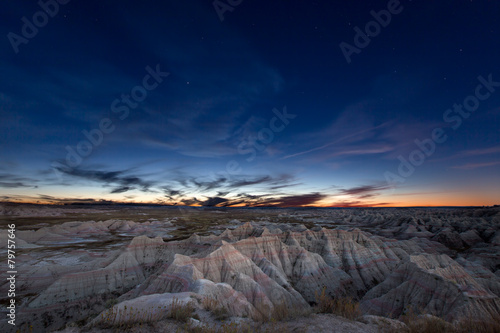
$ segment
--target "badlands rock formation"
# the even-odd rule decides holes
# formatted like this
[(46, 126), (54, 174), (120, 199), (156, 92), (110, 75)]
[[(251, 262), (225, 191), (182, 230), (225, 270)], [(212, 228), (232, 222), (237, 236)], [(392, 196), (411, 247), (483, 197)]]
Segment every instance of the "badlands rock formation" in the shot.
[[(465, 218), (455, 210), (433, 211), (422, 209), (409, 212), (404, 210), (320, 211), (311, 216), (291, 210), (286, 214), (309, 225), (271, 223), (267, 221), (236, 224), (231, 220), (232, 228), (218, 235), (203, 236), (195, 234), (185, 240), (165, 241), (163, 237), (147, 237), (165, 233), (173, 226), (169, 221), (138, 223), (129, 221), (73, 222), (31, 231), (18, 231), (18, 237), (28, 249), (18, 258), (24, 266), (18, 282), (19, 294), (24, 295), (18, 318), (24, 322), (34, 324), (42, 331), (63, 327), (69, 321), (88, 320), (89, 316), (101, 313), (91, 322), (98, 326), (109, 311), (121, 312), (112, 319), (117, 322), (132, 322), (134, 317), (121, 310), (133, 308), (143, 311), (160, 306), (168, 307), (174, 299), (185, 301), (191, 299), (200, 309), (204, 298), (216, 299), (232, 316), (268, 320), (276, 310), (284, 307), (291, 311), (307, 311), (316, 301), (316, 295), (324, 288), (331, 297), (350, 296), (359, 300), (364, 314), (397, 318), (411, 308), (452, 320), (464, 315), (479, 316), (498, 313), (500, 309), (499, 245), (500, 209), (474, 211)], [(62, 253), (56, 251), (42, 261), (39, 252), (50, 244), (70, 244), (76, 239), (107, 237), (110, 233), (136, 235), (123, 249), (117, 246), (104, 250), (87, 246)], [(105, 308), (110, 299), (117, 304), (110, 310)], [(0, 291), (5, 294), (5, 283)]]

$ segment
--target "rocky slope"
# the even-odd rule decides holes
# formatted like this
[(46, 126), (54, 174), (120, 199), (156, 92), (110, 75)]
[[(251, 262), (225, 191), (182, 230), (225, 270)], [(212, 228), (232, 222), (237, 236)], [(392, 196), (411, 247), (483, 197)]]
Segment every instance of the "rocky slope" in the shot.
[[(88, 316), (102, 312), (93, 322), (97, 326), (106, 313), (105, 308), (115, 303), (111, 311), (132, 307), (144, 311), (173, 299), (191, 299), (201, 307), (204, 298), (216, 299), (227, 311), (230, 316), (267, 320), (279, 309), (307, 311), (317, 300), (316, 296), (323, 288), (331, 297), (350, 296), (360, 301), (362, 311), (366, 314), (397, 318), (411, 308), (451, 320), (464, 315), (478, 315), (500, 312), (499, 252), (495, 252), (498, 247), (499, 224), (498, 212), (489, 215), (476, 227), (460, 218), (446, 222), (444, 217), (394, 217), (390, 220), (368, 214), (364, 226), (355, 215), (341, 225), (330, 219), (330, 228), (316, 226), (309, 229), (298, 224), (242, 223), (217, 235), (202, 236), (195, 234), (184, 240), (166, 241), (161, 237), (146, 236), (168, 231), (169, 222), (139, 223), (111, 220), (99, 222), (71, 223), (30, 231), (20, 231), (17, 237), (33, 247), (19, 257), (22, 268), (18, 285), (19, 291), (25, 295), (18, 317), (25, 323), (34, 323), (43, 331), (60, 328), (70, 321), (87, 320)], [(103, 236), (115, 232), (140, 233), (123, 248), (114, 247), (105, 251), (98, 251), (87, 248), (75, 249), (68, 253), (50, 256), (50, 260), (36, 261), (36, 256), (54, 242), (66, 243), (78, 238)], [(112, 320), (128, 322), (134, 318), (123, 312)], [(457, 233), (460, 239), (450, 245)], [(5, 284), (0, 287), (2, 294), (7, 289)]]

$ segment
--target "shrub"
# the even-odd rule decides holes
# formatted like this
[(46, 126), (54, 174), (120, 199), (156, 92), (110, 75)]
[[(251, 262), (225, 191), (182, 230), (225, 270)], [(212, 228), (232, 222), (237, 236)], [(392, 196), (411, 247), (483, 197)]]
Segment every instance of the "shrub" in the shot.
[(320, 313), (333, 313), (334, 307), (333, 299), (330, 296), (326, 295), (326, 287), (324, 287), (321, 292), (322, 293), (315, 292), (316, 303), (317, 303), (316, 307), (316, 311)]
[(187, 302), (189, 303), (184, 304), (181, 302), (176, 298), (174, 298), (171, 305), (169, 313), (167, 317), (170, 318), (183, 322), (187, 322), (189, 318), (191, 318), (192, 313), (196, 310), (192, 302)]
[(322, 313), (332, 313), (336, 315), (344, 317), (348, 319), (353, 320), (360, 316), (361, 312), (359, 309), (359, 302), (355, 301), (352, 297), (346, 296), (340, 296), (332, 298), (326, 294), (326, 287), (324, 287), (320, 294), (316, 293), (316, 300), (317, 304), (316, 308), (317, 312)]
[(105, 304), (105, 308), (108, 309), (112, 307), (118, 303), (117, 299), (115, 298), (110, 298), (112, 299), (108, 299)]
[(202, 299), (202, 304), (203, 308), (209, 311), (214, 315), (217, 320), (224, 320), (230, 317), (229, 313), (226, 307), (219, 303), (217, 299), (206, 296)]
[(291, 316), (289, 309), (284, 301), (283, 301), (273, 306), (274, 307), (273, 312), (271, 316), (272, 319), (278, 321), (289, 319)]
[(408, 322), (406, 323), (409, 328), (411, 333), (417, 332), (422, 333), (433, 333), (437, 332), (444, 333), (448, 332), (451, 333), (454, 331), (453, 326), (449, 323), (440, 318), (433, 316), (427, 316), (425, 315), (420, 317), (414, 321)]

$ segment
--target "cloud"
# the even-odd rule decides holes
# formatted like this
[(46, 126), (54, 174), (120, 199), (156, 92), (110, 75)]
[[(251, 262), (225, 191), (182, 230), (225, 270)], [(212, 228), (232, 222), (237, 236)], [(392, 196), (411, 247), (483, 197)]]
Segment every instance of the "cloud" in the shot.
[(111, 204), (118, 203), (113, 201), (101, 199), (102, 200), (97, 200), (93, 198), (65, 198), (55, 197), (50, 195), (40, 194), (36, 195), (38, 196), (31, 196), (19, 197), (16, 199), (22, 199), (26, 200), (27, 199), (33, 202), (38, 202), (54, 204)]
[(271, 176), (263, 176), (258, 178), (250, 179), (243, 179), (234, 181), (228, 184), (229, 187), (236, 188), (247, 186), (260, 184), (264, 183), (268, 183), (274, 181)]
[(290, 187), (301, 185), (301, 183), (294, 183), (292, 184), (286, 184), (273, 186), (269, 187), (270, 190), (274, 190)]
[(463, 165), (455, 166), (451, 167), (455, 169), (467, 170), (471, 170), (479, 168), (488, 167), (493, 166), (500, 165), (500, 161), (493, 161), (495, 162), (476, 163), (468, 163)]
[(183, 193), (182, 191), (178, 190), (170, 189), (166, 187), (164, 187), (163, 190), (165, 194), (165, 198), (166, 197), (172, 200), (174, 197), (178, 197), (182, 195)]
[(205, 206), (211, 207), (216, 206), (222, 203), (228, 202), (229, 200), (224, 198), (218, 197), (212, 197), (214, 198), (210, 198), (203, 202), (202, 205)]
[(199, 190), (209, 191), (210, 190), (219, 188), (224, 186), (227, 180), (227, 178), (223, 177), (219, 177), (219, 178), (209, 181), (202, 181), (195, 179), (197, 178), (192, 178), (190, 179), (191, 183), (195, 185)]
[(267, 175), (261, 176), (241, 176), (233, 178), (228, 178), (220, 176), (212, 180), (207, 180), (191, 177), (186, 179), (184, 178), (179, 178), (175, 180), (185, 187), (193, 186), (200, 191), (205, 191), (216, 190), (221, 193), (226, 193), (222, 194), (218, 196), (223, 196), (235, 189), (260, 185), (265, 185), (272, 189), (276, 189), (287, 186), (294, 186), (298, 184), (291, 184), (292, 181), (295, 181), (295, 176), (288, 174), (282, 174), (278, 176), (271, 176)]
[(119, 193), (123, 193), (128, 191), (132, 188), (128, 186), (123, 186), (121, 187), (115, 188), (115, 189), (110, 192), (110, 193), (114, 194)]
[(200, 203), (202, 202), (198, 200), (194, 197), (190, 199), (185, 199), (181, 200), (181, 203), (184, 205), (189, 206), (202, 204)]
[(229, 201), (221, 204), (220, 206), (223, 207), (242, 206), (241, 205), (245, 204), (245, 200), (237, 200), (235, 201)]
[(267, 206), (276, 207), (298, 207), (312, 205), (323, 199), (327, 197), (325, 194), (314, 192), (314, 193), (294, 195), (274, 198), (270, 198), (261, 200), (257, 200), (252, 206), (259, 207)]
[(55, 168), (60, 172), (70, 176), (81, 178), (87, 180), (103, 183), (107, 185), (119, 185), (109, 193), (123, 193), (135, 189), (147, 192), (153, 187), (154, 183), (149, 181), (146, 181), (137, 176), (126, 174), (130, 171), (110, 171), (88, 170), (80, 168), (72, 168), (61, 166)]
[(366, 197), (375, 195), (374, 192), (377, 192), (383, 190), (390, 189), (390, 186), (386, 185), (362, 185), (360, 186), (347, 189), (341, 189), (340, 191), (341, 193), (346, 195), (361, 196)]
[(223, 198), (219, 196), (209, 197), (205, 200), (200, 200), (194, 197), (189, 199), (182, 199), (180, 202), (185, 205), (198, 205), (210, 207), (231, 207), (236, 206), (259, 207), (297, 207), (313, 205), (322, 199), (326, 198), (326, 194), (317, 193), (278, 196), (270, 194), (256, 195), (252, 195), (244, 193), (237, 194), (234, 198)]
[(288, 174), (282, 174), (276, 177), (268, 176), (263, 176), (251, 178), (245, 178), (238, 180), (230, 181), (227, 186), (230, 188), (238, 188), (247, 186), (258, 185), (263, 184), (274, 185), (270, 187), (290, 186), (294, 186), (290, 182), (295, 180), (295, 176)]
[(481, 149), (470, 150), (464, 151), (456, 155), (459, 156), (476, 156), (480, 155), (493, 154), (500, 153), (500, 146), (495, 146), (497, 147), (492, 147)]
[(25, 184), (21, 182), (0, 182), (0, 187), (11, 188), (31, 187), (37, 188), (35, 187), (37, 186), (32, 186)]
[(257, 199), (263, 196), (256, 195), (252, 195), (245, 193), (241, 193), (237, 195), (237, 197), (241, 197), (252, 200)]
[(350, 149), (342, 150), (332, 154), (333, 155), (328, 155), (331, 157), (349, 155), (360, 155), (379, 154), (389, 152), (393, 150), (394, 148), (390, 146), (384, 145), (386, 146), (374, 147), (370, 147), (358, 149)]
[(5, 174), (0, 174), (0, 187), (9, 188), (37, 188), (39, 187), (33, 183), (38, 183), (34, 180), (29, 178), (17, 176), (17, 175), (8, 174), (4, 173)]
[[(355, 150), (349, 146), (356, 144), (356, 150), (360, 148), (359, 145), (363, 145), (366, 140), (374, 138), (378, 132), (385, 129), (391, 122), (386, 122), (376, 125), (373, 120), (369, 110), (370, 106), (373, 102), (368, 100), (352, 104), (346, 107), (346, 109), (339, 113), (336, 120), (329, 126), (321, 130), (303, 134), (300, 138), (300, 142), (316, 144), (316, 147), (305, 149), (299, 152), (286, 155), (280, 159), (287, 159), (321, 151), (327, 149), (336, 153), (340, 153), (345, 150)], [(331, 156), (327, 153), (321, 153), (324, 155)]]
[[(282, 157), (282, 159), (286, 159), (299, 156), (324, 149), (333, 145), (336, 145), (340, 143), (349, 139), (352, 139), (363, 134), (365, 134), (381, 126), (382, 125), (379, 126), (370, 128), (351, 134), (349, 134), (331, 142), (322, 145), (308, 150), (292, 154)], [(353, 149), (350, 154), (362, 154), (363, 152), (356, 153)], [(343, 153), (342, 151), (339, 151), (335, 154), (340, 155), (344, 154)], [(387, 151), (388, 150), (384, 150), (383, 152)]]
[(339, 201), (331, 204), (330, 207), (354, 208), (370, 207), (387, 206), (392, 204), (390, 203), (369, 203), (361, 201)]
[(483, 155), (496, 154), (500, 153), (500, 146), (494, 146), (492, 147), (484, 148), (469, 150), (462, 151), (456, 154), (439, 159), (433, 160), (436, 161), (445, 161), (464, 158), (468, 158), (472, 156), (479, 156)]

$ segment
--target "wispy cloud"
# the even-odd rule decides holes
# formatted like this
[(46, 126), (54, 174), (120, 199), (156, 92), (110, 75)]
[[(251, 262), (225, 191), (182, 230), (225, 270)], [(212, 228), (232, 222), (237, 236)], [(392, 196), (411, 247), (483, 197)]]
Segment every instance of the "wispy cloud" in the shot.
[(222, 197), (218, 196), (205, 198), (205, 200), (201, 200), (195, 197), (184, 199), (180, 201), (181, 204), (186, 205), (197, 205), (213, 207), (215, 206), (220, 207), (232, 207), (236, 206), (257, 207), (293, 207), (310, 206), (316, 204), (327, 197), (328, 195), (316, 192), (311, 193), (290, 195), (282, 195), (270, 194), (254, 195), (243, 193), (238, 194), (232, 197)]
[(268, 206), (271, 207), (299, 207), (304, 206), (313, 205), (319, 201), (324, 199), (328, 196), (317, 192), (313, 193), (294, 195), (279, 197), (272, 198), (258, 199), (254, 202), (250, 204), (253, 206), (258, 207)]
[(129, 175), (130, 170), (111, 171), (89, 170), (81, 168), (72, 168), (61, 166), (55, 168), (60, 172), (67, 175), (91, 181), (102, 183), (108, 186), (114, 186), (114, 189), (109, 193), (123, 193), (134, 189), (138, 189), (145, 192), (149, 191), (156, 184), (153, 182), (145, 180), (136, 175)]
[[(346, 141), (350, 139), (356, 138), (364, 135), (379, 128), (381, 128), (387, 125), (386, 123), (380, 125), (367, 128), (351, 134), (346, 135), (338, 139), (314, 148), (303, 151), (285, 156), (280, 159), (286, 159), (303, 155), (322, 150), (329, 147)], [(335, 154), (338, 156), (342, 155), (346, 155), (363, 154), (363, 149), (358, 149), (356, 150), (351, 150), (349, 154), (346, 150), (346, 152), (339, 151)], [(384, 152), (390, 150), (390, 148), (387, 148), (382, 151), (376, 151), (380, 152)], [(369, 151), (368, 149), (364, 151)], [(371, 153), (376, 153), (375, 151)]]
[(282, 174), (277, 176), (266, 175), (260, 176), (247, 176), (243, 175), (239, 176), (235, 176), (231, 178), (220, 176), (214, 179), (202, 179), (194, 177), (179, 177), (175, 180), (183, 186), (188, 188), (191, 187), (198, 191), (205, 191), (216, 190), (220, 192), (225, 192), (226, 194), (236, 189), (239, 189), (245, 187), (254, 187), (260, 185), (266, 188), (273, 189), (278, 189), (286, 186), (290, 187), (298, 184), (291, 184), (296, 180), (294, 176), (289, 174)]
[(493, 166), (500, 165), (500, 161), (492, 161), (494, 162), (476, 163), (468, 163), (463, 165), (453, 166), (452, 168), (456, 169), (467, 170), (471, 170), (479, 168), (489, 167)]
[(32, 179), (11, 174), (3, 173), (4, 174), (0, 174), (0, 187), (9, 188), (36, 188), (39, 187), (35, 184), (38, 182)]
[(336, 201), (338, 202), (334, 202), (329, 206), (334, 207), (352, 208), (359, 207), (369, 207), (388, 206), (392, 204), (390, 203), (381, 202), (379, 203), (369, 203), (362, 201)]
[(494, 146), (496, 147), (482, 148), (484, 149), (467, 150), (459, 153), (457, 156), (474, 156), (483, 155), (500, 153), (500, 146)]
[[(439, 161), (446, 161), (465, 158), (469, 158), (473, 156), (491, 155), (498, 154), (500, 153), (500, 146), (492, 146), (494, 147), (481, 148), (461, 151), (452, 155), (444, 157), (439, 159), (435, 159), (434, 162)], [(453, 167), (456, 168), (458, 167)]]
[(342, 189), (339, 191), (343, 194), (348, 195), (360, 196), (365, 196), (369, 194), (372, 195), (376, 192), (383, 190), (389, 189), (391, 188), (387, 185), (383, 184), (380, 184), (376, 185), (363, 185), (347, 189)]

